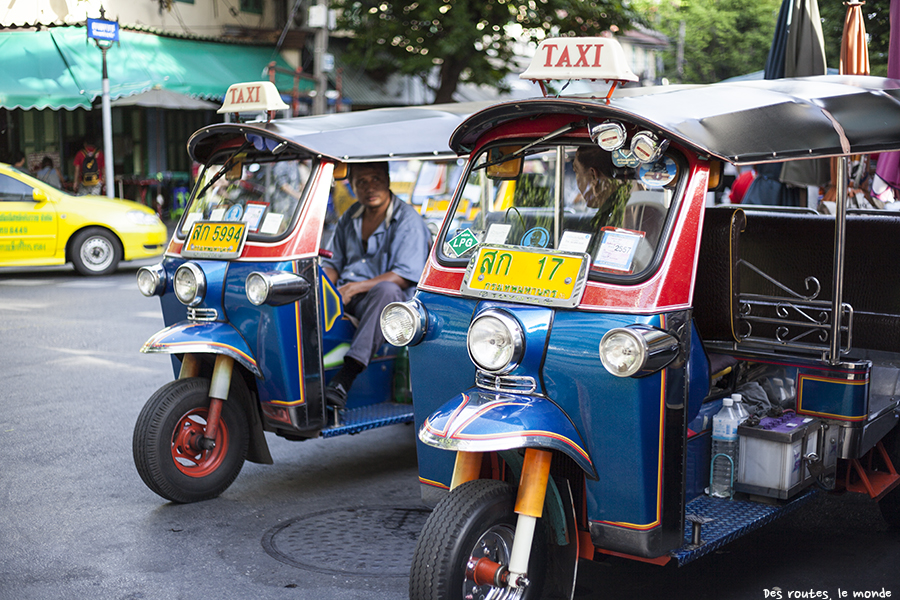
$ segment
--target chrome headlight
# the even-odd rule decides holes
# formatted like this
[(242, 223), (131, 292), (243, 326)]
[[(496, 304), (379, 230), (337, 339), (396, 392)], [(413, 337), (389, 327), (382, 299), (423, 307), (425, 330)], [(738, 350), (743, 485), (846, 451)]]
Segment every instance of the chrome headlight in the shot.
[(166, 273), (161, 263), (148, 267), (141, 267), (137, 273), (137, 284), (140, 291), (144, 296), (150, 297), (156, 295), (162, 296), (165, 292), (166, 284)]
[(201, 268), (197, 265), (187, 261), (176, 270), (174, 277), (173, 285), (176, 297), (184, 304), (190, 306), (195, 306), (201, 303), (205, 294), (206, 288), (206, 278)]
[(265, 303), (274, 306), (278, 306), (294, 302), (302, 298), (309, 292), (310, 286), (309, 282), (301, 276), (294, 273), (282, 271), (274, 272), (253, 272), (246, 278), (246, 294), (249, 301), (257, 306)]
[(632, 326), (634, 327), (615, 328), (607, 332), (600, 341), (599, 351), (601, 362), (610, 373), (618, 377), (643, 376), (651, 374), (663, 368), (673, 361), (680, 351), (680, 346), (677, 339), (664, 331), (644, 326)]
[(525, 341), (524, 332), (518, 321), (507, 313), (497, 310), (487, 310), (475, 318), (469, 328), (467, 336), (467, 348), (471, 359), (477, 366), (485, 371), (497, 374), (506, 373), (513, 370), (520, 362), (524, 351)]
[(406, 302), (394, 302), (387, 305), (382, 312), (380, 320), (381, 329), (386, 341), (395, 346), (403, 346), (414, 345), (421, 341), (427, 329), (427, 314), (424, 307), (417, 299)]

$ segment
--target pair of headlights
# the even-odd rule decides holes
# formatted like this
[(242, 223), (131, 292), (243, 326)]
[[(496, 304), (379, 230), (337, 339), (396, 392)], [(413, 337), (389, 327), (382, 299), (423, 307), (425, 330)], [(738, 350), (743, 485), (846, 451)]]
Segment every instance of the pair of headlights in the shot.
[[(619, 377), (644, 376), (660, 370), (674, 360), (680, 351), (680, 346), (676, 338), (664, 331), (643, 325), (615, 328), (604, 334), (599, 346), (599, 356), (604, 367), (612, 374)], [(467, 333), (467, 349), (470, 357), (477, 367), (487, 372), (498, 375), (509, 373), (521, 363), (525, 349), (525, 333), (519, 321), (502, 309), (489, 309), (479, 314), (472, 322)], [(424, 306), (416, 300), (389, 304), (381, 315), (381, 327), (386, 340), (396, 346), (414, 345), (420, 341), (426, 332), (428, 320)]]
[[(255, 305), (267, 304), (277, 306), (296, 301), (308, 294), (310, 284), (306, 279), (293, 273), (282, 271), (274, 272), (252, 272), (246, 279), (246, 294), (249, 301)], [(188, 262), (178, 267), (173, 278), (173, 290), (179, 301), (188, 306), (193, 307), (199, 305), (205, 296), (207, 285), (204, 271), (196, 263)], [(160, 264), (149, 267), (142, 267), (137, 274), (138, 288), (144, 296), (163, 295), (166, 287), (166, 272)]]

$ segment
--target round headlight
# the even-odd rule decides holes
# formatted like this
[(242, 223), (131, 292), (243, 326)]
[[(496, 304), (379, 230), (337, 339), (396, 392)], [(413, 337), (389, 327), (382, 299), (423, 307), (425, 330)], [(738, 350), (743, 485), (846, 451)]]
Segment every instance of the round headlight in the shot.
[(475, 318), (470, 326), (467, 337), (467, 346), (470, 357), (479, 368), (492, 373), (501, 373), (508, 372), (515, 368), (521, 359), (524, 349), (524, 333), (517, 320), (502, 311), (488, 311)]
[(604, 366), (611, 374), (621, 377), (628, 377), (634, 374), (642, 368), (646, 360), (647, 350), (643, 337), (633, 330), (626, 328), (617, 328), (609, 331), (604, 335), (600, 343), (599, 352), (601, 361)]
[(140, 292), (144, 295), (148, 297), (156, 295), (161, 295), (165, 292), (166, 274), (164, 269), (161, 264), (157, 264), (150, 267), (141, 267), (137, 273), (137, 284)]
[(417, 300), (406, 302), (397, 302), (388, 304), (382, 312), (380, 321), (382, 333), (387, 341), (394, 346), (401, 346), (412, 345), (420, 340), (425, 331), (426, 320), (424, 310)]
[(264, 304), (267, 298), (269, 291), (269, 287), (267, 281), (260, 273), (254, 272), (249, 275), (246, 280), (246, 294), (249, 301), (253, 304), (258, 306)]
[(206, 283), (204, 274), (200, 267), (193, 263), (185, 263), (177, 269), (173, 281), (173, 285), (176, 296), (183, 304), (190, 306), (195, 306), (202, 302), (205, 291)]

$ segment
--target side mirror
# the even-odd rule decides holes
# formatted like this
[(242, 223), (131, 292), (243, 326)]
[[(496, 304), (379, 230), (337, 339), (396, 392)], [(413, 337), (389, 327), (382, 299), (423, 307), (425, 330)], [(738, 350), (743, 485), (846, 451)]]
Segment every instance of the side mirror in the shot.
[(491, 164), (486, 169), (488, 178), (505, 180), (516, 179), (521, 173), (524, 161), (522, 155), (505, 161), (502, 160), (505, 155), (512, 154), (520, 149), (520, 146), (506, 146), (502, 147), (494, 148), (489, 151), (488, 159)]
[(236, 181), (241, 179), (243, 174), (243, 161), (237, 160), (232, 166), (226, 173), (224, 178), (228, 181)]
[(334, 163), (333, 178), (336, 181), (342, 180), (347, 178), (349, 174), (349, 167), (347, 163), (341, 162)]
[(44, 191), (33, 187), (32, 192), (33, 200), (38, 203), (46, 202), (48, 199), (48, 197)]
[(714, 160), (710, 162), (708, 180), (708, 191), (722, 191), (724, 182), (723, 174), (724, 170), (724, 164), (720, 161)]

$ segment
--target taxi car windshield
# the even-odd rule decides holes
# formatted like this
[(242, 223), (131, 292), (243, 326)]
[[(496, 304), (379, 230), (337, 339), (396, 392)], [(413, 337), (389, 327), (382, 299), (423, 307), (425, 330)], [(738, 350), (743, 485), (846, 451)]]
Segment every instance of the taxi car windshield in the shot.
[(548, 249), (579, 254), (588, 253), (591, 258), (590, 278), (611, 279), (633, 278), (650, 272), (663, 239), (670, 208), (677, 204), (679, 175), (685, 171), (683, 158), (672, 150), (651, 164), (630, 164), (623, 158), (592, 145), (569, 145), (534, 147), (525, 155), (521, 170), (502, 179), (491, 177), (491, 169), (482, 168), (488, 162), (498, 162), (490, 148), (475, 159), (459, 189), (452, 219), (448, 219), (440, 238), (439, 259), (447, 265), (462, 266), (475, 254), (477, 245), (486, 244)]
[(270, 239), (279, 237), (286, 232), (302, 204), (305, 189), (313, 169), (313, 161), (308, 159), (281, 160), (276, 162), (246, 162), (240, 165), (240, 175), (222, 176), (223, 167), (229, 171), (227, 163), (207, 165), (195, 185), (196, 193), (186, 211), (179, 230), (180, 235), (187, 235), (195, 221), (245, 221), (251, 239)]

